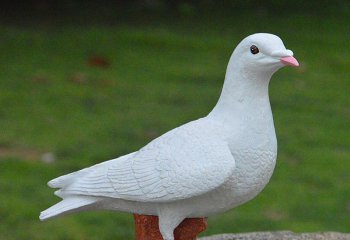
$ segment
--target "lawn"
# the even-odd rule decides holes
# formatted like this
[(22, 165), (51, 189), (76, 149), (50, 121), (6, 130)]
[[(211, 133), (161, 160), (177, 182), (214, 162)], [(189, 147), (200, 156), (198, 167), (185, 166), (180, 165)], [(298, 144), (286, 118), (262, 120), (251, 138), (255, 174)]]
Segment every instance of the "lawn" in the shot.
[[(238, 232), (272, 230), (313, 231), (350, 231), (350, 96), (350, 50), (347, 46), (350, 38), (349, 16), (322, 16), (302, 14), (292, 14), (282, 17), (249, 16), (249, 22), (242, 15), (210, 21), (151, 21), (145, 24), (135, 21), (112, 25), (64, 25), (24, 26), (4, 24), (0, 25), (0, 197), (0, 240), (31, 239), (61, 240), (68, 239), (130, 239), (134, 236), (132, 215), (121, 213), (97, 212), (82, 213), (42, 223), (38, 219), (39, 213), (59, 200), (47, 186), (46, 182), (54, 177), (134, 151), (161, 134), (181, 124), (206, 115), (216, 103), (222, 86), (227, 62), (236, 44), (247, 35), (256, 32), (271, 32), (280, 36), (287, 47), (293, 50), (301, 65), (300, 69), (284, 68), (274, 75), (270, 85), (270, 96), (279, 146), (278, 161), (273, 177), (264, 191), (252, 201), (227, 213), (209, 218), (209, 227), (204, 235), (226, 232)], [(44, 153), (53, 153), (55, 160), (52, 164), (41, 160)], [(102, 58), (107, 64), (90, 64), (93, 57)]]

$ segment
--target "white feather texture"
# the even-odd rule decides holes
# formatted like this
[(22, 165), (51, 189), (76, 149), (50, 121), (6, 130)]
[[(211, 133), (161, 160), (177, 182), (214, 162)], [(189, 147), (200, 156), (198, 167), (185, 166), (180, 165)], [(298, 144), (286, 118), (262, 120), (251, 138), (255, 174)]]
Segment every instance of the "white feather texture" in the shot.
[[(104, 209), (159, 216), (160, 230), (165, 240), (174, 240), (173, 231), (182, 220), (188, 217), (204, 217), (231, 209), (255, 197), (269, 181), (273, 171), (277, 154), (277, 143), (268, 94), (269, 81), (274, 72), (286, 64), (295, 65), (296, 60), (292, 57), (293, 53), (285, 48), (280, 38), (272, 34), (260, 33), (246, 37), (234, 50), (228, 65), (223, 89), (218, 103), (209, 115), (176, 128), (155, 139), (138, 151), (52, 180), (47, 184), (51, 187), (60, 189), (54, 193), (62, 198), (61, 202), (42, 212), (39, 219), (43, 220), (72, 212), (94, 209)], [(260, 50), (257, 54), (253, 54), (250, 48), (254, 45)]]

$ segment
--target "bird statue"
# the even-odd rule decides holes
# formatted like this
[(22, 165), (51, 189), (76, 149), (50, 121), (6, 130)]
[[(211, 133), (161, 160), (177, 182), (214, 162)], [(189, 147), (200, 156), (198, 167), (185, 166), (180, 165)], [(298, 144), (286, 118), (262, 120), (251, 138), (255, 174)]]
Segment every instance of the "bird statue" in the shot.
[(174, 229), (186, 218), (197, 218), (227, 211), (252, 199), (266, 186), (274, 170), (277, 154), (277, 142), (268, 93), (268, 85), (273, 74), (285, 65), (299, 66), (298, 62), (293, 56), (293, 52), (286, 49), (281, 39), (276, 35), (265, 33), (257, 33), (244, 38), (235, 49), (229, 61), (221, 95), (215, 107), (207, 116), (185, 124), (170, 131), (153, 140), (138, 151), (56, 178), (48, 182), (49, 187), (60, 189), (54, 193), (63, 200), (41, 213), (40, 219), (44, 220), (73, 212), (98, 209), (128, 212), (145, 215), (154, 215), (159, 217), (159, 230), (164, 240), (174, 240)]

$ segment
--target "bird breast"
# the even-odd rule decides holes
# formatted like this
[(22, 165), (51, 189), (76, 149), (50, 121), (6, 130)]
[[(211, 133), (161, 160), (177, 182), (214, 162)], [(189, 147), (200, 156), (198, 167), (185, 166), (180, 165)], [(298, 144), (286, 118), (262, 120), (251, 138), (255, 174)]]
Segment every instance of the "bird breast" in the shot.
[(263, 149), (245, 149), (237, 150), (234, 154), (236, 161), (236, 168), (230, 178), (219, 188), (207, 195), (205, 205), (211, 206), (215, 205), (215, 208), (209, 208), (204, 211), (202, 215), (211, 215), (227, 211), (240, 205), (252, 199), (261, 192), (268, 182), (272, 175), (275, 166), (276, 152), (274, 151)]

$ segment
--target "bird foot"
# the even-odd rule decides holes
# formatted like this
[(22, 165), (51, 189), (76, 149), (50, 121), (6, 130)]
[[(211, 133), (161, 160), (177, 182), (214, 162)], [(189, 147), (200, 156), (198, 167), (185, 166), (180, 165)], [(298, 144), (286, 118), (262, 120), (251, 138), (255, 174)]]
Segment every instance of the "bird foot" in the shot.
[[(164, 240), (159, 230), (158, 217), (156, 216), (151, 216), (134, 214), (136, 233), (136, 240)], [(198, 234), (203, 231), (207, 228), (207, 223), (206, 218), (187, 218), (180, 223), (178, 227), (174, 230), (174, 234), (175, 240), (193, 240), (197, 239)], [(164, 239), (167, 240), (169, 239)]]

